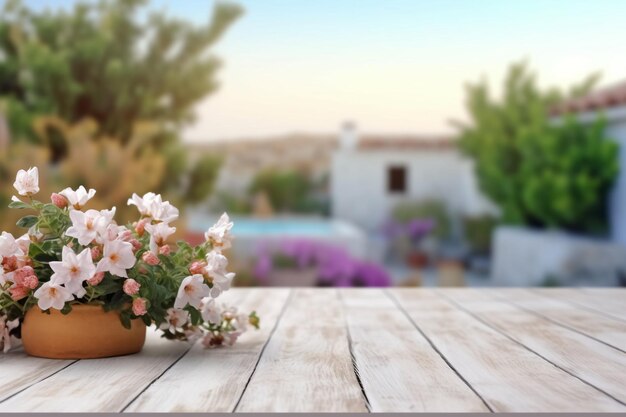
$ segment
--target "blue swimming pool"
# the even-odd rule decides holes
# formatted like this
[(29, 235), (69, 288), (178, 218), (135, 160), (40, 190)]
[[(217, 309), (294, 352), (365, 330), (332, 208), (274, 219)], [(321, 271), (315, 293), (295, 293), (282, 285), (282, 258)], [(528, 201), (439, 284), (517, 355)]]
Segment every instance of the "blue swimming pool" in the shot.
[[(283, 218), (261, 219), (244, 217), (238, 218), (233, 218), (234, 226), (232, 231), (235, 236), (301, 236), (328, 236), (336, 232), (337, 224), (333, 221), (328, 219), (290, 218)], [(216, 219), (200, 215), (192, 215), (189, 219), (189, 227), (194, 230), (201, 231), (205, 231), (213, 224)]]

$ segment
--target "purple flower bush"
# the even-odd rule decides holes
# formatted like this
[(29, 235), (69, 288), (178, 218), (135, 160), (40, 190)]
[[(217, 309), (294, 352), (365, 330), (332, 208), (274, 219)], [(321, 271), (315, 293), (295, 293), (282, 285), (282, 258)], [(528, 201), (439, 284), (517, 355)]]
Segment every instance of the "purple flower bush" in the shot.
[(317, 241), (302, 239), (295, 239), (282, 242), (279, 246), (271, 250), (265, 249), (270, 245), (263, 245), (252, 273), (261, 283), (267, 283), (273, 270), (290, 268), (297, 269), (315, 268), (317, 272), (317, 285), (332, 287), (381, 287), (390, 285), (391, 279), (383, 267), (373, 262), (363, 261), (352, 257), (345, 249), (329, 244)]
[(412, 243), (417, 244), (434, 230), (436, 226), (436, 222), (434, 219), (426, 218), (415, 218), (406, 222), (402, 222), (395, 220), (389, 220), (383, 227), (382, 233), (389, 239), (394, 239), (403, 237), (407, 237)]

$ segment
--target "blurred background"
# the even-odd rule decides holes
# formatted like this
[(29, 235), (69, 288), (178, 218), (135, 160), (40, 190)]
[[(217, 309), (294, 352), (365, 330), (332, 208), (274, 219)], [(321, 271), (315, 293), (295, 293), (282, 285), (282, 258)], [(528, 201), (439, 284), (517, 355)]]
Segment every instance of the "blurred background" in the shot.
[(135, 209), (125, 205), (131, 193), (159, 192), (182, 210), (176, 238), (199, 243), (205, 230), (226, 210), (235, 221), (236, 243), (230, 254), (239, 285), (315, 286), (626, 286), (626, 55), (619, 53), (626, 31), (620, 19), (626, 12), (626, 2), (569, 0), (510, 2), (490, 0), (297, 1), (121, 0), (0, 0), (0, 229), (15, 232), (17, 215), (5, 208), (14, 192), (11, 186), (17, 169), (39, 166), (43, 199), (66, 186), (98, 189), (92, 208), (117, 207), (120, 222), (134, 221)]

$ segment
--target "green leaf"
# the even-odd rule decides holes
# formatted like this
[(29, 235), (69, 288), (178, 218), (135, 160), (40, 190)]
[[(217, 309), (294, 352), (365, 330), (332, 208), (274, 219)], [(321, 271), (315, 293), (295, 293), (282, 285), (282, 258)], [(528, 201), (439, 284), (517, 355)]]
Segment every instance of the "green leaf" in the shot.
[(143, 321), (146, 326), (150, 326), (152, 322), (149, 316), (149, 315), (146, 314), (140, 317), (142, 321)]
[(67, 303), (66, 303), (61, 311), (62, 314), (65, 315), (69, 314), (72, 310), (72, 308), (71, 304)]
[(188, 306), (184, 309), (190, 313), (191, 324), (192, 323), (195, 327), (195, 325), (199, 325), (203, 320), (200, 312), (196, 309), (188, 305)]
[(37, 223), (38, 219), (36, 216), (32, 215), (27, 215), (29, 216), (25, 216), (18, 220), (19, 221), (15, 224), (19, 227), (24, 228), (29, 228), (33, 226)]
[(12, 201), (8, 206), (9, 208), (16, 209), (24, 209), (32, 207), (28, 204), (21, 201)]
[(130, 314), (128, 311), (124, 311), (120, 313), (120, 319), (122, 324), (126, 329), (130, 329), (131, 327), (131, 321)]

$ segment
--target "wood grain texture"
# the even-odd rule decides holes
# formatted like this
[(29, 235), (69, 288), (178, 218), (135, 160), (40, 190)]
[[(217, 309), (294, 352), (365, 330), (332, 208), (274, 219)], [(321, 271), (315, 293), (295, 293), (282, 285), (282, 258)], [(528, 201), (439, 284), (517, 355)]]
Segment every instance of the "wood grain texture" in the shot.
[(458, 303), (464, 309), (526, 347), (540, 355), (550, 362), (611, 396), (626, 405), (626, 391), (623, 384), (626, 373), (626, 354), (545, 319), (502, 301), (485, 299), (486, 294), (475, 290), (466, 290), (462, 292), (451, 290), (440, 293)]
[[(183, 342), (171, 341), (160, 337), (161, 333), (149, 327), (144, 349), (138, 354), (120, 357), (78, 361), (41, 382), (34, 385), (4, 402), (0, 403), (0, 411), (14, 411), (87, 412), (120, 412), (183, 355), (190, 349), (190, 344)], [(249, 290), (233, 289), (223, 295), (219, 300), (235, 301), (244, 297)]]
[(53, 360), (30, 357), (24, 352), (22, 348), (17, 348), (4, 355), (0, 351), (0, 403), (9, 397), (50, 376), (75, 362), (70, 360)]
[(366, 403), (353, 368), (350, 353), (344, 313), (336, 289), (308, 289), (294, 291), (282, 319), (269, 342), (236, 410), (243, 412), (253, 411), (262, 412), (282, 411), (297, 412), (315, 411), (352, 412), (362, 412), (367, 411)]
[(111, 358), (88, 360), (81, 360), (62, 370), (41, 382), (34, 385), (4, 402), (0, 403), (0, 412), (35, 411), (60, 412), (115, 412), (120, 411), (147, 386), (189, 349), (189, 345), (183, 342), (175, 342), (160, 338), (160, 334), (149, 328), (145, 346), (140, 354)]
[(260, 330), (250, 330), (241, 337), (234, 347), (207, 350), (199, 342), (179, 361), (135, 400), (125, 411), (136, 412), (227, 412), (233, 411), (253, 371), (263, 347), (267, 341), (277, 321), (290, 293), (289, 289), (253, 289), (244, 298), (237, 303), (241, 311), (257, 311), (262, 321)]
[(430, 290), (399, 290), (395, 289), (390, 291), (408, 313), (413, 320), (442, 353), (463, 378), (475, 389), (494, 411), (524, 412), (541, 411), (625, 411), (625, 407), (613, 399), (586, 384), (479, 321), (466, 312), (462, 311)]
[(375, 412), (443, 412), (488, 412), (489, 410), (482, 401), (456, 374), (422, 336), (406, 316), (382, 290), (362, 289), (347, 289), (340, 292), (345, 309), (353, 354), (363, 388), (367, 394), (371, 410)]
[(485, 289), (484, 294), (506, 301), (527, 311), (534, 313), (561, 325), (581, 333), (626, 352), (626, 322), (619, 319), (590, 310), (556, 299), (539, 296), (528, 289)]
[(615, 318), (626, 321), (626, 289), (621, 289), (617, 288), (611, 289), (587, 289), (565, 288), (552, 288), (550, 289), (532, 289), (533, 292), (544, 297), (557, 299)]

